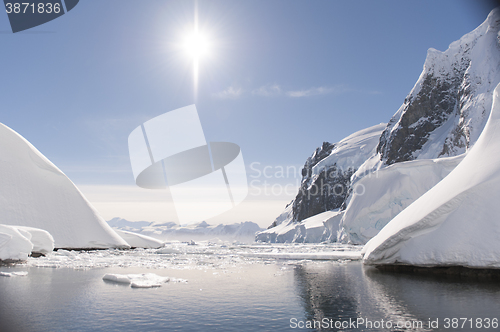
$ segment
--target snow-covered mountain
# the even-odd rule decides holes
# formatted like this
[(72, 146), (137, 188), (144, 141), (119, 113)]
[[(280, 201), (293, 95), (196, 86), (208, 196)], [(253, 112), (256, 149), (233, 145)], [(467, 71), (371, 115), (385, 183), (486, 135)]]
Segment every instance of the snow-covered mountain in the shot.
[(253, 242), (256, 232), (264, 230), (255, 223), (249, 221), (245, 222), (230, 224), (209, 225), (205, 221), (186, 226), (182, 226), (172, 222), (160, 223), (154, 222), (134, 221), (130, 221), (120, 218), (114, 218), (107, 222), (116, 230), (132, 232), (158, 239), (162, 241), (170, 241), (174, 240), (183, 241), (188, 241), (213, 240), (217, 239), (222, 240), (236, 240), (246, 242)]
[(478, 268), (500, 268), (500, 244), (499, 240), (500, 226), (498, 219), (500, 212), (500, 133), (500, 83), (495, 90), (493, 107), (487, 125), (477, 142), (461, 163), (444, 179), (394, 218), (373, 238), (364, 247), (364, 263), (369, 264), (401, 264), (423, 266), (462, 266)]
[(128, 248), (129, 246), (121, 237), (116, 234), (67, 176), (54, 165), (23, 137), (5, 125), (0, 124), (0, 224), (19, 226), (27, 226), (41, 229), (49, 232), (53, 236), (55, 248)]
[[(304, 219), (325, 211), (338, 209), (342, 210), (342, 218), (338, 226), (337, 236), (330, 235), (329, 240), (363, 244), (378, 233), (390, 220), (445, 177), (462, 160), (463, 156), (476, 142), (485, 125), (491, 110), (493, 90), (500, 81), (500, 11), (497, 7), (478, 28), (452, 43), (445, 52), (429, 49), (422, 73), (402, 105), (385, 127), (375, 126), (356, 133), (334, 145), (325, 143), (307, 160), (304, 168), (301, 188), (296, 198), (272, 224), (265, 234), (258, 234), (256, 239), (262, 241), (279, 241), (280, 237), (270, 235), (274, 228), (277, 235), (283, 230), (275, 227), (282, 223), (301, 223)], [(364, 132), (370, 133), (364, 150), (360, 151), (356, 141), (357, 137), (362, 137)], [(341, 195), (331, 190), (314, 195), (325, 183), (330, 188), (345, 188)], [(352, 151), (355, 156), (346, 158), (336, 149), (343, 141), (345, 149)], [(305, 237), (291, 236), (297, 242)]]
[(429, 49), (422, 74), (403, 104), (390, 121), (381, 137), (377, 150), (386, 164), (417, 159), (431, 159), (443, 156), (454, 156), (466, 152), (477, 140), (483, 129), (490, 112), (492, 103), (492, 92), (500, 80), (500, 66), (499, 37), (500, 17), (497, 9), (491, 12), (487, 19), (476, 29), (451, 44), (444, 53), (434, 49)]

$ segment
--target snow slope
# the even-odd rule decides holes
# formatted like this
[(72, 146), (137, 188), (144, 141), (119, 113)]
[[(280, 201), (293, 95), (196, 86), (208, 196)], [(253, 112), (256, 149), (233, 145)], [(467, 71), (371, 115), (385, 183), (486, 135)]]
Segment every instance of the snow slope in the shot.
[(394, 217), (440, 181), (454, 169), (462, 161), (464, 154), (460, 156), (436, 159), (428, 159), (408, 161), (394, 164), (369, 174), (362, 178), (353, 185), (355, 189), (349, 198), (346, 209), (339, 227), (338, 241), (346, 243), (364, 244), (374, 236)]
[(121, 230), (115, 230), (117, 234), (121, 236), (132, 248), (148, 248), (146, 249), (159, 248), (164, 246), (164, 242), (151, 237), (133, 232)]
[(72, 182), (53, 164), (25, 139), (7, 126), (0, 123), (0, 223), (11, 225), (27, 226), (43, 229), (49, 232), (53, 236), (56, 248), (129, 248), (128, 244), (113, 231)]
[(312, 170), (313, 177), (319, 174), (323, 169), (335, 164), (340, 168), (345, 170), (351, 167), (356, 169), (375, 153), (377, 144), (382, 131), (386, 126), (385, 122), (380, 124), (363, 129), (356, 132), (336, 143), (330, 155), (317, 163)]
[(405, 264), (425, 266), (455, 265), (478, 268), (500, 268), (500, 203), (500, 83), (494, 91), (493, 105), (487, 125), (474, 146), (459, 165), (444, 179), (393, 219), (371, 240), (364, 247), (364, 264)]

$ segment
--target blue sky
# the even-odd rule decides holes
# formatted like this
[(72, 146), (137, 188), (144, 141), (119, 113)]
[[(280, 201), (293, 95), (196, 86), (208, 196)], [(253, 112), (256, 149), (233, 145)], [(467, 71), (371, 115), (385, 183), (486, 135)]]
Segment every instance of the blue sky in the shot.
[[(414, 85), (422, 69), (428, 47), (444, 51), (449, 44), (479, 25), (493, 7), (493, 2), (472, 0), (408, 1), (254, 1), (197, 1), (199, 28), (210, 37), (211, 54), (201, 60), (197, 97), (193, 94), (192, 61), (177, 47), (193, 24), (195, 1), (125, 0), (82, 0), (71, 12), (44, 25), (16, 34), (11, 34), (7, 15), (0, 15), (0, 57), (2, 65), (0, 121), (23, 135), (76, 183), (108, 220), (116, 215), (132, 219), (167, 220), (176, 219), (167, 214), (141, 213), (141, 207), (136, 207), (134, 215), (120, 211), (125, 200), (130, 206), (139, 195), (146, 202), (151, 196), (135, 190), (128, 154), (127, 139), (130, 132), (144, 121), (171, 110), (195, 103), (208, 141), (226, 141), (240, 144), (247, 165), (253, 162), (275, 166), (302, 165), (307, 157), (324, 141), (335, 142), (356, 131), (389, 120)], [(252, 220), (269, 225), (290, 195), (275, 200), (273, 208), (263, 209), (259, 216), (232, 215), (220, 222)], [(113, 198), (124, 194), (126, 188), (131, 194), (117, 203)]]

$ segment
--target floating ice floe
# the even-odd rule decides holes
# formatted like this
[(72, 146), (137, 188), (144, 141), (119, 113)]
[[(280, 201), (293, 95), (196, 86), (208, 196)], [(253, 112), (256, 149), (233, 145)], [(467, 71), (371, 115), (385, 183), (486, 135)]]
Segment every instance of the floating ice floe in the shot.
[(123, 284), (129, 284), (133, 288), (146, 288), (161, 287), (164, 283), (171, 282), (187, 282), (183, 279), (177, 279), (166, 277), (159, 276), (153, 273), (145, 273), (143, 274), (106, 274), (103, 276), (103, 280), (116, 283)]
[(360, 259), (361, 246), (357, 246), (342, 244), (282, 244), (278, 245), (262, 244), (247, 245), (223, 244), (213, 244), (201, 242), (196, 246), (191, 246), (185, 243), (171, 243), (159, 249), (147, 249), (119, 250), (115, 249), (84, 251), (69, 251), (60, 249), (50, 253), (43, 257), (29, 258), (24, 265), (30, 267), (63, 268), (82, 269), (116, 267), (121, 268), (136, 268), (182, 270), (187, 269), (199, 270), (214, 269), (224, 269), (230, 266), (252, 264), (274, 259), (287, 260), (330, 260), (334, 261), (343, 260), (356, 260)]
[(17, 272), (0, 272), (0, 276), (5, 277), (22, 276), (27, 276), (28, 274), (28, 272), (26, 271), (19, 271)]

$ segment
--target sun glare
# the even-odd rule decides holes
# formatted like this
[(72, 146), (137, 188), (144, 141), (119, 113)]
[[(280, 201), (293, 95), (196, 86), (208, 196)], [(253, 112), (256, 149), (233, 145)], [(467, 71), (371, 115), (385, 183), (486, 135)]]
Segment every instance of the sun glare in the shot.
[(195, 60), (199, 60), (202, 56), (206, 55), (208, 48), (208, 43), (206, 37), (202, 34), (196, 31), (194, 32), (185, 39), (184, 48), (187, 54)]
[(197, 95), (200, 63), (202, 62), (201, 59), (208, 56), (210, 51), (210, 41), (204, 31), (200, 31), (198, 23), (198, 14), (197, 7), (195, 4), (194, 13), (194, 25), (192, 28), (191, 32), (184, 35), (184, 39), (182, 44), (180, 45), (183, 50), (185, 55), (192, 61), (193, 75), (194, 99), (197, 100)]
[(195, 100), (197, 95), (198, 81), (199, 68), (201, 59), (207, 55), (209, 50), (209, 42), (205, 35), (198, 30), (197, 24), (196, 24), (193, 32), (185, 37), (183, 45), (183, 48), (186, 54), (192, 61), (193, 68), (194, 92)]

